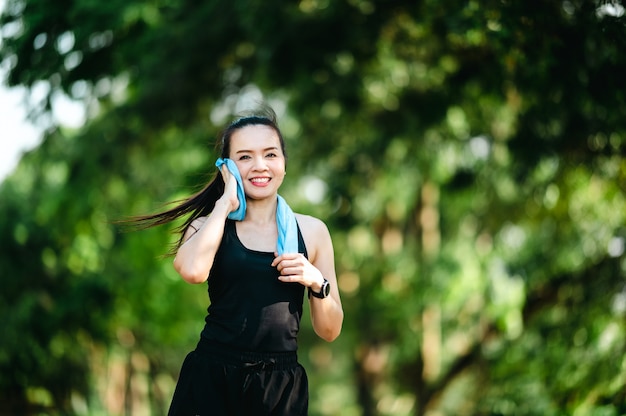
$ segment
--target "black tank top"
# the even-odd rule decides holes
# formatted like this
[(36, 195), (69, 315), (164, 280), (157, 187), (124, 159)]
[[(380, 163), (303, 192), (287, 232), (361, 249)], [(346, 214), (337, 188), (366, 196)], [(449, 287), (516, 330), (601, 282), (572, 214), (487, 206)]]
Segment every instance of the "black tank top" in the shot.
[[(245, 247), (238, 238), (234, 221), (226, 220), (224, 234), (208, 279), (208, 289), (210, 304), (202, 333), (203, 338), (242, 350), (250, 351), (273, 352), (297, 351), (297, 340), (303, 308), (304, 286), (298, 283), (286, 283), (278, 280), (279, 271), (270, 265), (275, 257), (273, 253), (251, 250)], [(298, 251), (307, 256), (304, 240), (298, 226)]]

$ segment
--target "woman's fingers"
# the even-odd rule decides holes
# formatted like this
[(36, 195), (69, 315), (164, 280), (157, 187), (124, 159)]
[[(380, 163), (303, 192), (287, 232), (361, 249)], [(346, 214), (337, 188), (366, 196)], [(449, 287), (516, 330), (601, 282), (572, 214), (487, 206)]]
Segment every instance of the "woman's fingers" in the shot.
[(283, 272), (285, 269), (292, 268), (304, 267), (304, 263), (302, 260), (302, 255), (298, 253), (287, 253), (289, 254), (284, 254), (276, 257), (272, 263), (272, 266), (277, 268), (282, 274), (288, 274)]
[(233, 210), (236, 210), (239, 206), (240, 203), (238, 198), (237, 189), (237, 182), (236, 180), (226, 165), (226, 163), (220, 167), (220, 172), (224, 181), (224, 194), (230, 201)]
[(226, 165), (227, 164), (225, 164), (220, 167), (220, 172), (225, 183), (227, 183), (230, 176), (230, 173)]
[(289, 253), (276, 257), (273, 262), (272, 265), (276, 267), (280, 274), (279, 280), (286, 282), (299, 282), (308, 287), (307, 280), (307, 267), (308, 261), (299, 253)]

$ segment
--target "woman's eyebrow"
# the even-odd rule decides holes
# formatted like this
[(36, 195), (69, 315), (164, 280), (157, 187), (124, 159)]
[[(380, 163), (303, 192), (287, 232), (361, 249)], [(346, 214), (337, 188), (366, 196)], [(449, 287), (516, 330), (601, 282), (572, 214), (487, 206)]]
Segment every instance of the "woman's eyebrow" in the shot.
[[(243, 153), (250, 153), (254, 152), (254, 150), (242, 149), (235, 152), (236, 154)], [(262, 151), (263, 152), (274, 150), (278, 150), (278, 147), (274, 146), (262, 149)]]

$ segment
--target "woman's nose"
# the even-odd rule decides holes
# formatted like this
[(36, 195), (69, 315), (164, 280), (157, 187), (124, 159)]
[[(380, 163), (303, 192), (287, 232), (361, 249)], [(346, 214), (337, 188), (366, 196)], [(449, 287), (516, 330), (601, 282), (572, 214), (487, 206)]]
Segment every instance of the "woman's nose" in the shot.
[(253, 169), (258, 170), (264, 170), (268, 167), (267, 166), (263, 157), (256, 157), (255, 156), (254, 161)]

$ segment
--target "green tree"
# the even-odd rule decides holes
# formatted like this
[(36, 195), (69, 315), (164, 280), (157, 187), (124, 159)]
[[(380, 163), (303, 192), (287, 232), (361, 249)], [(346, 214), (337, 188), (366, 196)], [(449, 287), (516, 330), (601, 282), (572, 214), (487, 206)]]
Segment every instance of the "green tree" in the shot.
[(157, 415), (166, 407), (180, 361), (198, 334), (206, 296), (201, 288), (185, 286), (159, 255), (166, 251), (171, 229), (123, 233), (112, 222), (127, 215), (158, 209), (159, 203), (188, 194), (205, 178), (214, 157), (210, 145), (218, 124), (250, 98), (263, 97), (278, 108), (289, 147), (289, 176), (283, 192), (297, 209), (325, 218), (333, 235), (346, 317), (343, 335), (333, 345), (317, 341), (306, 324), (302, 336), (303, 357), (311, 374), (313, 414), (410, 415), (427, 413), (493, 415), (618, 415), (626, 412), (624, 360), (626, 297), (624, 290), (626, 226), (625, 97), (625, 19), (622, 1), (544, 1), (536, 2), (305, 0), (299, 2), (173, 1), (95, 3), (79, 0), (59, 4), (10, 0), (2, 17), (3, 35), (0, 59), (10, 68), (7, 84), (47, 88), (49, 94), (32, 108), (44, 116), (59, 91), (87, 103), (91, 117), (81, 130), (50, 129), (41, 147), (29, 154), (0, 190), (3, 289), (0, 304), (4, 321), (0, 369), (0, 412), (34, 412), (37, 405), (53, 413), (128, 414), (146, 405)]

